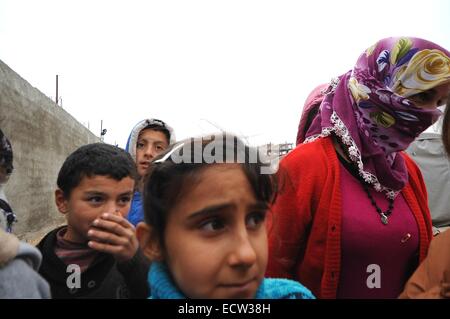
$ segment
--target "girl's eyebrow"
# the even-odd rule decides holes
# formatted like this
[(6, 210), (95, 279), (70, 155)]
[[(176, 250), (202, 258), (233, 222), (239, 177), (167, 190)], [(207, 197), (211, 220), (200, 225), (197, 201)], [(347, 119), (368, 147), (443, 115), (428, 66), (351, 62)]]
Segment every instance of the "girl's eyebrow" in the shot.
[(261, 210), (265, 210), (269, 209), (269, 207), (268, 203), (261, 201), (259, 201), (254, 204), (252, 204), (248, 206), (250, 209)]
[(221, 211), (224, 211), (235, 206), (236, 205), (234, 205), (230, 203), (223, 203), (225, 204), (221, 204), (209, 206), (202, 209), (194, 212), (189, 215), (187, 219), (190, 220), (205, 217), (216, 214)]
[[(190, 214), (187, 219), (190, 220), (205, 217), (216, 214), (219, 212), (228, 210), (235, 207), (235, 204), (229, 203), (225, 203), (223, 204), (213, 205), (202, 209), (197, 211)], [(253, 204), (248, 205), (248, 208), (254, 210), (267, 210), (269, 206), (265, 203), (260, 201)]]

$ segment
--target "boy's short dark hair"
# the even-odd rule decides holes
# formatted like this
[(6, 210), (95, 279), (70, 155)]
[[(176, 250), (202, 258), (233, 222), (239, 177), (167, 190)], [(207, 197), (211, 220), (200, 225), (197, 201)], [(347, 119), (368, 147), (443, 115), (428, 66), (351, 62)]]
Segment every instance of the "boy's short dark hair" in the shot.
[(136, 181), (137, 173), (135, 164), (129, 153), (118, 147), (112, 145), (101, 143), (94, 143), (82, 146), (67, 157), (59, 172), (57, 180), (57, 185), (63, 192), (65, 197), (69, 198), (72, 190), (77, 187), (84, 177), (91, 177), (95, 175), (107, 176), (119, 181), (126, 177), (130, 177)]
[[(170, 140), (171, 138), (169, 130), (163, 126), (155, 124), (152, 124), (145, 127), (145, 128), (140, 131), (142, 131), (146, 129), (150, 129), (158, 132), (162, 132), (165, 136), (167, 140), (167, 142), (170, 146)], [(160, 121), (163, 123), (165, 122)]]

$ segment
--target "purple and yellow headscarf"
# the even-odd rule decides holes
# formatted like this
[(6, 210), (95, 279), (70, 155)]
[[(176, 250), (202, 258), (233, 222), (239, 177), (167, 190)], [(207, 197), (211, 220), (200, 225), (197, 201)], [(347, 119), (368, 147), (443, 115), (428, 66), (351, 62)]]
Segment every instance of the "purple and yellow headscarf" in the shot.
[(408, 97), (446, 83), (450, 82), (450, 53), (445, 49), (429, 41), (417, 38), (401, 37), (403, 38), (387, 38), (379, 41), (360, 56), (354, 69), (332, 81), (322, 103), (318, 114), (307, 133), (305, 143), (322, 136), (327, 136), (334, 133), (347, 150), (351, 161), (357, 165), (359, 173), (367, 183), (372, 184), (377, 191), (385, 191), (388, 197), (394, 198), (407, 183), (408, 173), (403, 158), (397, 155), (399, 151), (404, 151), (417, 136), (436, 121), (442, 113), (437, 109), (423, 109), (416, 107)]

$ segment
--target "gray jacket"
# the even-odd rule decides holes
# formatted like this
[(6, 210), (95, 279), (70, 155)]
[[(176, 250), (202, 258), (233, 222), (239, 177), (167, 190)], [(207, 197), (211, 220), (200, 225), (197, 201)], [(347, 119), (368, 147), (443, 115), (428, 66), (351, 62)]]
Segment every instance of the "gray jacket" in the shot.
[(18, 299), (27, 298), (25, 299), (51, 298), (49, 285), (37, 272), (41, 262), (42, 258), (41, 254), (38, 249), (26, 243), (19, 241), (14, 235), (7, 233), (2, 229), (0, 229), (0, 299)]
[(418, 165), (422, 173), (427, 188), (428, 196), (428, 202), (432, 218), (433, 226), (438, 227), (450, 226), (450, 162), (444, 150), (443, 144), (439, 133), (429, 132), (424, 132), (412, 143), (406, 151)]

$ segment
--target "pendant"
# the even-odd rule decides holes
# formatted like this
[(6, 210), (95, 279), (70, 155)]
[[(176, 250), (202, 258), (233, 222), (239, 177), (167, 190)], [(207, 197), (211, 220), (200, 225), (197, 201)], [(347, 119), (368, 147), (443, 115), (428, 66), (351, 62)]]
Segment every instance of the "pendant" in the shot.
[(388, 217), (383, 213), (381, 213), (381, 222), (385, 225), (389, 224), (388, 223)]

